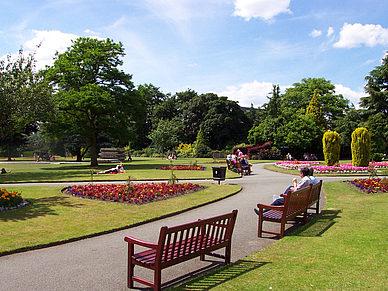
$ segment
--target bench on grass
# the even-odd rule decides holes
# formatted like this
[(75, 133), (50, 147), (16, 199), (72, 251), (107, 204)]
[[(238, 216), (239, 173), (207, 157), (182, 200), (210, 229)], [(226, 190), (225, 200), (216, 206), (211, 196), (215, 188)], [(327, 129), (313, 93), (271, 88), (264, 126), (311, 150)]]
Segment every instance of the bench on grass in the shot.
[[(128, 279), (127, 277), (128, 288), (133, 288), (134, 281), (138, 282), (153, 288), (155, 290), (161, 290), (161, 270), (199, 256), (202, 262), (205, 258), (205, 255), (209, 255), (224, 259), (226, 264), (230, 263), (231, 247), (231, 239), (238, 210), (234, 210), (230, 213), (206, 219), (200, 219), (195, 222), (172, 227), (163, 226), (160, 230), (159, 238), (157, 243), (151, 243), (134, 238), (130, 236), (126, 236), (124, 240), (128, 243)], [(154, 271), (154, 281), (152, 282), (136, 276), (134, 276), (134, 268), (136, 265), (150, 269)], [(135, 244), (149, 249), (135, 253), (134, 248)], [(225, 247), (225, 255), (213, 253), (212, 252)]]
[[(312, 186), (308, 206), (309, 209), (313, 209), (316, 210), (316, 214), (319, 214), (320, 200), (320, 196), (322, 185), (322, 180), (320, 180), (318, 184)], [(315, 203), (315, 207), (311, 207), (314, 205)]]
[[(283, 238), (285, 229), (285, 225), (288, 221), (293, 220), (302, 221), (303, 224), (305, 224), (307, 220), (307, 211), (312, 187), (312, 183), (310, 186), (299, 190), (294, 192), (290, 191), (289, 190), (287, 194), (283, 194), (284, 200), (284, 205), (279, 206), (275, 206), (262, 204), (257, 204), (257, 208), (259, 209), (258, 228), (258, 237), (262, 237), (262, 233), (266, 233), (278, 235)], [(265, 221), (276, 222), (281, 224), (280, 228), (280, 232), (269, 231), (267, 230), (263, 230), (263, 222)], [(268, 211), (264, 212), (264, 209), (269, 209)], [(300, 214), (302, 217), (300, 218)]]

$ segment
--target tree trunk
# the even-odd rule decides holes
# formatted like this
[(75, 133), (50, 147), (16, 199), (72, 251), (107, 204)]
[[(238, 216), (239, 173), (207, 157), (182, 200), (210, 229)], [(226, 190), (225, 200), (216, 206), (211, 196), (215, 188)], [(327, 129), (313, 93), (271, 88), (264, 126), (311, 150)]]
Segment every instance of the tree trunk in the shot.
[(9, 142), (7, 145), (8, 157), (8, 161), (9, 161), (13, 160), (11, 158), (11, 146)]
[(76, 150), (76, 155), (77, 159), (76, 160), (77, 162), (81, 162), (82, 160), (81, 147), (78, 147)]
[(90, 141), (90, 148), (91, 162), (91, 166), (94, 167), (98, 166), (97, 157), (97, 137), (94, 133), (93, 136)]

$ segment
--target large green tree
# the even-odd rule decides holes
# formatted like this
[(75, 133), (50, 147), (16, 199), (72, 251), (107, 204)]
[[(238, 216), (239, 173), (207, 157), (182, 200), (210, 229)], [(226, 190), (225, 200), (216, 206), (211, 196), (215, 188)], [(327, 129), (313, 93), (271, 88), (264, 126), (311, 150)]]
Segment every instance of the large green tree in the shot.
[(56, 104), (56, 112), (47, 127), (49, 131), (57, 136), (64, 136), (77, 134), (88, 140), (90, 146), (91, 166), (97, 166), (98, 148), (97, 140), (100, 134), (108, 135), (116, 144), (125, 145), (134, 137), (135, 114), (139, 108), (139, 100), (138, 95), (131, 80), (132, 76), (117, 68), (123, 64), (124, 48), (122, 43), (115, 43), (109, 39), (100, 40), (92, 38), (79, 38), (62, 54), (56, 53), (54, 64), (43, 72), (44, 77), (55, 89), (54, 99)]
[(38, 121), (44, 121), (48, 115), (52, 112), (52, 105), (50, 95), (50, 91), (43, 81), (35, 71), (35, 51), (26, 56), (22, 49), (17, 56), (8, 55), (5, 60), (0, 61), (0, 109), (1, 113), (0, 118), (0, 141), (8, 146), (8, 159), (11, 160), (11, 146), (15, 138), (22, 133), (27, 131), (25, 129)]
[(367, 82), (365, 89), (369, 96), (362, 97), (360, 103), (361, 107), (366, 108), (365, 113), (368, 118), (368, 129), (371, 130), (372, 140), (372, 152), (386, 152), (388, 141), (388, 127), (383, 125), (388, 123), (388, 54), (382, 59), (382, 65), (375, 67), (365, 79)]
[(335, 86), (329, 81), (322, 78), (308, 78), (303, 80), (299, 83), (294, 83), (292, 88), (287, 88), (285, 94), (282, 95), (282, 107), (285, 114), (289, 120), (293, 119), (294, 113), (305, 114), (315, 90), (317, 90), (317, 97), (319, 102), (322, 106), (322, 113), (327, 122), (329, 129), (333, 121), (337, 118), (343, 116), (344, 112), (349, 106), (349, 100), (345, 99), (341, 94), (335, 94)]

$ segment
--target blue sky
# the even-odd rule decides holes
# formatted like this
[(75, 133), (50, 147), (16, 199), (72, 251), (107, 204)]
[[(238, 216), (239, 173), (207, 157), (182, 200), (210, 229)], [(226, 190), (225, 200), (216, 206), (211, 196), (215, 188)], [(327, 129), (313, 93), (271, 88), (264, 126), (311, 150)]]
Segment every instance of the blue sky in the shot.
[(55, 51), (62, 52), (71, 45), (71, 40), (80, 36), (87, 37), (110, 38), (124, 45), (126, 54), (122, 69), (126, 72), (132, 74), (135, 85), (150, 83), (158, 87), (165, 93), (174, 93), (192, 89), (199, 93), (213, 92), (239, 102), (243, 106), (259, 106), (268, 101), (266, 97), (272, 88), (272, 84), (279, 84), (282, 90), (305, 78), (324, 78), (331, 81), (336, 87), (336, 93), (342, 94), (357, 106), (360, 97), (364, 95), (365, 76), (378, 65), (388, 49), (388, 2), (384, 0), (206, 0), (60, 0), (53, 1), (36, 0), (0, 0), (0, 57), (10, 53), (17, 53), (21, 46), (27, 51), (33, 50), (40, 41), (42, 45), (37, 51), (38, 69), (51, 64)]

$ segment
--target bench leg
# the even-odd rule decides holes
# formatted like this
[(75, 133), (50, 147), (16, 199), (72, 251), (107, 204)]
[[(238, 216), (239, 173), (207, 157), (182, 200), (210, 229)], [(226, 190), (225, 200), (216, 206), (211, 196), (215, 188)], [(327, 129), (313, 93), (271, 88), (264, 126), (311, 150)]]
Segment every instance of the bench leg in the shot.
[(280, 239), (284, 237), (285, 229), (285, 225), (286, 223), (285, 222), (281, 222), (280, 238)]
[(262, 231), (263, 221), (259, 216), (258, 223), (258, 237), (262, 237)]
[(154, 272), (154, 291), (161, 291), (161, 269), (156, 269)]
[(128, 246), (128, 267), (127, 282), (128, 288), (133, 288), (134, 282), (133, 284), (134, 267), (135, 267), (132, 262), (132, 255), (134, 251), (134, 245), (130, 243)]
[(231, 251), (231, 247), (230, 242), (228, 246), (226, 246), (225, 251), (225, 264), (229, 264), (230, 263)]

